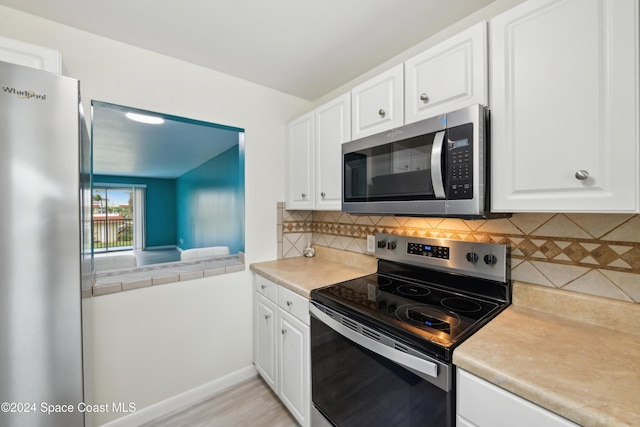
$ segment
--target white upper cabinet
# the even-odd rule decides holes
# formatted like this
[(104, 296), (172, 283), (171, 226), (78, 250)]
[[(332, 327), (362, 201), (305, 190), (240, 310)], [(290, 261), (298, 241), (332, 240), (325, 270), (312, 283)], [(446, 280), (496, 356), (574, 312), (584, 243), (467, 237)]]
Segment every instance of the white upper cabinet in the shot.
[(483, 21), (408, 60), (404, 63), (405, 109), (405, 123), (411, 123), (471, 105), (476, 104), (487, 105), (487, 23)]
[(314, 151), (314, 113), (310, 112), (294, 120), (287, 125), (286, 153), (285, 200), (286, 209), (309, 210), (313, 209), (314, 179), (314, 163), (313, 159)]
[(59, 51), (13, 39), (4, 37), (0, 37), (0, 61), (12, 63), (51, 72), (57, 74), (61, 74), (62, 70), (62, 58)]
[(391, 69), (353, 88), (351, 92), (352, 112), (352, 140), (357, 139), (401, 126), (404, 120), (403, 105), (403, 64), (399, 64)]
[(341, 210), (341, 144), (349, 140), (351, 131), (350, 100), (350, 93), (347, 93), (290, 122), (287, 126), (285, 201), (286, 209), (294, 210)]
[(489, 25), (490, 64), (491, 68), (490, 91), (492, 134), (492, 162), (491, 166), (492, 210), (499, 212), (539, 211), (558, 212), (639, 212), (639, 194), (638, 81), (638, 0), (541, 0), (526, 2), (492, 19)]
[(315, 109), (315, 167), (316, 175), (315, 210), (341, 210), (342, 191), (341, 186), (341, 147), (342, 143), (349, 141), (351, 136), (351, 115), (350, 94), (348, 93)]

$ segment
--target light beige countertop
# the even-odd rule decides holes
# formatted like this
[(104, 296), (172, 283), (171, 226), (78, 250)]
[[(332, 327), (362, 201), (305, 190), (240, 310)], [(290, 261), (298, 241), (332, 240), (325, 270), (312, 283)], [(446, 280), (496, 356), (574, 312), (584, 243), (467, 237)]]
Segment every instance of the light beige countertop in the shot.
[(309, 299), (311, 290), (321, 287), (364, 276), (375, 272), (377, 267), (377, 260), (372, 256), (360, 254), (323, 247), (316, 247), (316, 256), (311, 258), (300, 257), (256, 263), (250, 265), (251, 270), (284, 287)]
[(453, 359), (454, 364), (494, 384), (583, 426), (640, 426), (640, 305), (515, 282), (512, 305), (454, 350)]

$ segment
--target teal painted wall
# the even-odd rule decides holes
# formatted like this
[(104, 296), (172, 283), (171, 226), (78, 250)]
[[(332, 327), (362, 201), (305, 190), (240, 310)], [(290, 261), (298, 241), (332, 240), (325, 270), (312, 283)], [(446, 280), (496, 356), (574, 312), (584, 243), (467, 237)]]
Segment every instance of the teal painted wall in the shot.
[(181, 176), (176, 180), (177, 210), (177, 224), (176, 245), (183, 249), (211, 246), (228, 246), (231, 253), (244, 252), (244, 153), (243, 134), (240, 134), (241, 144), (225, 152)]
[(145, 213), (146, 229), (146, 246), (150, 248), (159, 246), (176, 245), (177, 222), (176, 191), (176, 180), (170, 179), (162, 179), (130, 177), (103, 175), (93, 175), (93, 183), (131, 184), (146, 185), (146, 209)]

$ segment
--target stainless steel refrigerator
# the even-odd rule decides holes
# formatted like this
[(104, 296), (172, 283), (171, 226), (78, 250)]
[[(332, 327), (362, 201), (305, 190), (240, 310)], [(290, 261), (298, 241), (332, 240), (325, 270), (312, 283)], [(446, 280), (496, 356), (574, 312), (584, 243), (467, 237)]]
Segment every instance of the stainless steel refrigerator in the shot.
[(79, 84), (77, 80), (0, 61), (0, 405), (0, 426), (83, 426), (85, 420), (82, 412), (83, 390), (81, 299), (81, 233), (83, 217), (81, 210), (82, 187), (87, 181), (80, 174), (81, 158), (86, 157), (82, 147)]

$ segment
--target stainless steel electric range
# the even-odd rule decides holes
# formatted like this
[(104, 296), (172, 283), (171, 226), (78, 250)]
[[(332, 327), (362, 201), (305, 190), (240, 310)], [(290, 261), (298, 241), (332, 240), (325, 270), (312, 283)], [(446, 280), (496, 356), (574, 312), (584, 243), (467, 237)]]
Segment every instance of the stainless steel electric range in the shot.
[(507, 245), (380, 234), (376, 238), (377, 273), (311, 291), (311, 353), (313, 425), (360, 426), (455, 426), (455, 376), (452, 355), (455, 348), (511, 303)]

